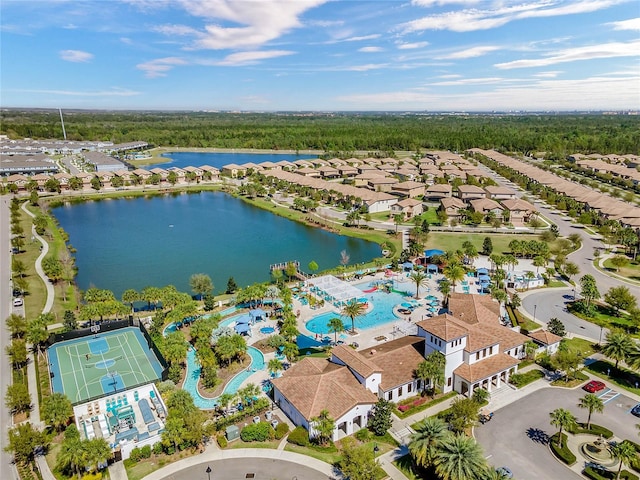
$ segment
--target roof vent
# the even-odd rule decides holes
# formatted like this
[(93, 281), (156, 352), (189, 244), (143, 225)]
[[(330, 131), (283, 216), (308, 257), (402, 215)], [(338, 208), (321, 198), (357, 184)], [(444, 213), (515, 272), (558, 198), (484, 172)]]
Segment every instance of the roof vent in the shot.
[(376, 350), (375, 349), (371, 349), (370, 351), (370, 355), (374, 355), (376, 352)]

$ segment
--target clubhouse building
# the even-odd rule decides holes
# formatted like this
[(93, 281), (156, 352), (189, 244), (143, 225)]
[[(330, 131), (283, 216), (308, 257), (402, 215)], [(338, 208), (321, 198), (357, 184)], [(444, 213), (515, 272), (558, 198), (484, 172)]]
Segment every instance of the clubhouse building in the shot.
[(285, 372), (282, 377), (273, 380), (275, 401), (294, 424), (303, 426), (314, 436), (313, 419), (326, 409), (337, 424), (332, 439), (337, 440), (366, 426), (369, 414), (379, 398), (397, 402), (417, 395), (425, 385), (415, 376), (415, 371), (426, 355), (437, 350), (446, 358), (443, 392), (455, 391), (469, 397), (476, 388), (483, 388), (490, 392), (501, 387), (517, 369), (520, 361), (524, 356), (524, 345), (530, 338), (500, 324), (500, 306), (487, 295), (454, 294), (449, 300), (449, 312), (417, 323), (418, 333), (358, 351), (343, 345), (334, 348), (329, 359), (305, 358)]

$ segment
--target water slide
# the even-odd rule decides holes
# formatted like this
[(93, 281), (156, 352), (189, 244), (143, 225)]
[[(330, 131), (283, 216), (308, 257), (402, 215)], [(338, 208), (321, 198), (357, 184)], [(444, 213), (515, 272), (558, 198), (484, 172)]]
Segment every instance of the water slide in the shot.
[(377, 290), (379, 288), (376, 286), (373, 287), (367, 290), (363, 290), (364, 293), (371, 293)]

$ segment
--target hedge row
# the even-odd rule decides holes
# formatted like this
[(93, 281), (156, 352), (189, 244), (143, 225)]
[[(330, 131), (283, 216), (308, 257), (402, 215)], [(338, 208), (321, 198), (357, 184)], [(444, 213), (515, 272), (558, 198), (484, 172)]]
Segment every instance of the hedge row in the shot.
[(550, 437), (550, 445), (551, 449), (556, 456), (565, 463), (570, 466), (576, 463), (576, 456), (568, 449), (567, 444), (567, 438), (566, 434), (562, 433), (561, 444), (560, 446), (557, 445), (558, 437), (558, 433), (556, 433)]
[(397, 406), (394, 412), (399, 418), (406, 418), (416, 413), (423, 411), (447, 400), (457, 395), (457, 392), (450, 392), (437, 398), (418, 405), (410, 405), (410, 408), (404, 411), (399, 410)]
[(609, 440), (613, 435), (612, 431), (602, 426), (598, 425), (592, 423), (589, 429), (586, 429), (586, 423), (578, 423), (577, 428), (573, 429), (568, 429), (569, 433), (576, 434), (585, 434), (600, 435)]
[(543, 371), (536, 369), (523, 373), (518, 373), (512, 374), (509, 378), (509, 382), (519, 389), (539, 379), (544, 378), (545, 375)]
[[(616, 472), (611, 471), (607, 470), (596, 469), (590, 466), (584, 469), (583, 474), (589, 478), (593, 480), (611, 480), (616, 478)], [(626, 470), (623, 470), (620, 475), (620, 479), (627, 480), (638, 480), (638, 477), (632, 473)]]

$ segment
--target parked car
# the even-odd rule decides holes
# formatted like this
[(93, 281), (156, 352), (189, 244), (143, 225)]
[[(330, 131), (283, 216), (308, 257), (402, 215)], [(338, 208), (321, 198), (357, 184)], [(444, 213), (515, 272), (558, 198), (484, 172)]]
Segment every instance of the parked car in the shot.
[(594, 393), (604, 389), (606, 386), (603, 382), (596, 380), (592, 380), (583, 386), (584, 390), (590, 393)]
[(631, 414), (632, 414), (637, 417), (640, 417), (640, 403), (638, 404), (636, 404), (631, 410)]
[(23, 305), (23, 299), (21, 298), (15, 298), (13, 301), (13, 306), (15, 307), (19, 307)]
[(498, 467), (496, 470), (497, 473), (501, 475), (503, 479), (509, 479), (513, 478), (513, 474), (511, 470), (507, 467), (505, 466), (501, 466), (503, 467)]

